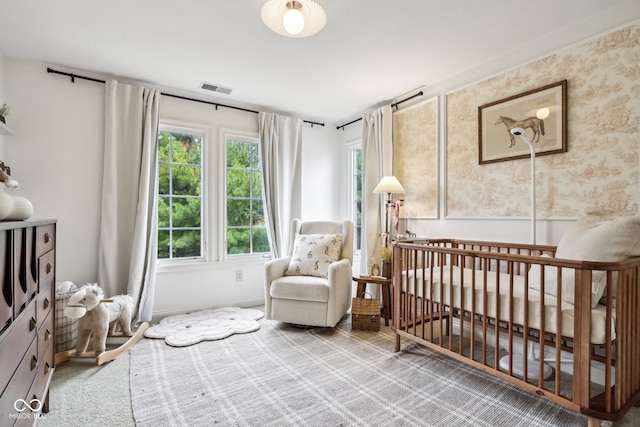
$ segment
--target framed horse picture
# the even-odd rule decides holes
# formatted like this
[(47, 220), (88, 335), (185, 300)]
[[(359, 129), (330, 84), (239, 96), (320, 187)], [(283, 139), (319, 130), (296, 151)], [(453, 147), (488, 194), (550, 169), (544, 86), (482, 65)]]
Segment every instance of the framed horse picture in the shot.
[(567, 105), (567, 81), (563, 80), (546, 86), (486, 104), (478, 107), (479, 139), (479, 164), (485, 164), (508, 160), (530, 157), (531, 153), (530, 148), (526, 142), (510, 133), (512, 129), (519, 128), (524, 130), (523, 136), (530, 140), (535, 148), (536, 156), (558, 153), (567, 151)]

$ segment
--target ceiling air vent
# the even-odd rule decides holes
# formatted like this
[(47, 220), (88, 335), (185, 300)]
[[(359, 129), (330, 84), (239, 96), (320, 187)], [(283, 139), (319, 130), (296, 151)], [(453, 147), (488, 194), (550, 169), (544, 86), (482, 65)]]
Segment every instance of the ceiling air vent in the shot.
[(201, 85), (201, 89), (203, 89), (219, 93), (228, 94), (232, 93), (232, 89), (208, 83), (203, 82)]

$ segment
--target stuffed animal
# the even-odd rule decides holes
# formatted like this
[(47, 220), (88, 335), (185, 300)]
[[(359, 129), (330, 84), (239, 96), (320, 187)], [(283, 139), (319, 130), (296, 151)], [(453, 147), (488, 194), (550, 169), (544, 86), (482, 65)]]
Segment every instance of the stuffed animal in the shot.
[[(33, 206), (29, 200), (21, 196), (7, 194), (0, 190), (0, 220), (5, 221), (11, 221), (24, 220), (30, 217), (33, 213)], [(18, 188), (20, 187), (19, 183), (10, 177), (10, 168), (0, 161), (0, 181), (10, 188)]]
[(0, 182), (3, 182), (7, 187), (12, 188), (18, 188), (20, 187), (19, 183), (11, 178), (9, 174), (10, 174), (10, 170), (8, 166), (5, 166), (4, 162), (0, 162)]
[(96, 357), (106, 351), (106, 336), (114, 333), (118, 324), (123, 335), (132, 336), (131, 322), (134, 306), (133, 298), (128, 295), (120, 295), (112, 297), (106, 302), (102, 302), (104, 295), (102, 288), (96, 284), (87, 284), (81, 288), (69, 298), (68, 304), (64, 311), (65, 316), (74, 319), (79, 319), (78, 326), (78, 334), (75, 354), (80, 355), (86, 352), (91, 337), (93, 336), (93, 346)]

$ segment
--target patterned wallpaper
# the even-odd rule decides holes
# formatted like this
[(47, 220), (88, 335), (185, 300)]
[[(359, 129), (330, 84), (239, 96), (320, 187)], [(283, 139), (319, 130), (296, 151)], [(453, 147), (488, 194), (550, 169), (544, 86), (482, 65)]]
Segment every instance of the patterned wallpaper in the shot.
[(395, 196), (405, 198), (405, 204), (400, 210), (400, 217), (405, 218), (436, 218), (438, 213), (438, 146), (437, 111), (438, 107), (437, 98), (433, 98), (402, 110), (396, 111), (393, 115), (393, 170), (394, 174), (407, 191), (403, 196)]
[[(521, 159), (478, 165), (478, 106), (562, 80), (567, 79), (568, 152), (538, 157), (536, 161), (537, 218), (577, 218), (589, 213), (620, 216), (638, 214), (640, 187), (639, 169), (640, 139), (640, 26), (634, 25), (567, 49), (522, 67), (462, 89), (446, 94), (446, 216), (452, 218), (528, 217), (530, 213), (530, 159)], [(430, 127), (437, 122), (434, 116), (416, 111), (393, 115), (402, 136), (396, 140), (396, 126), (394, 122), (394, 144), (400, 144), (397, 156), (399, 173), (417, 167), (419, 176), (404, 176), (402, 182), (427, 204), (434, 200), (435, 189), (430, 188), (435, 182), (431, 162), (431, 143), (418, 149), (409, 140), (418, 141), (418, 137), (409, 137), (405, 129), (424, 132), (429, 139), (434, 132)], [(431, 216), (426, 205), (418, 207), (421, 202), (415, 202), (420, 215)], [(425, 114), (417, 118), (412, 114)]]

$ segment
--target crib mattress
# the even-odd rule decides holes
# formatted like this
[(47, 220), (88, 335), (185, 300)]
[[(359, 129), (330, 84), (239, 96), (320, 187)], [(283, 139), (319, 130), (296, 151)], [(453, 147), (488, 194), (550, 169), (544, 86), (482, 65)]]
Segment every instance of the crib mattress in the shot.
[[(402, 271), (402, 290), (413, 295), (424, 297), (433, 302), (455, 307), (470, 312), (507, 322), (511, 319), (514, 324), (525, 325), (525, 301), (528, 300), (527, 327), (543, 331), (557, 335), (559, 329), (562, 336), (572, 338), (574, 333), (574, 305), (561, 300), (558, 311), (558, 299), (554, 296), (544, 293), (544, 301), (542, 305), (539, 290), (529, 289), (525, 300), (525, 276), (487, 271), (485, 282), (483, 270), (446, 265), (434, 268), (432, 273), (430, 268)], [(606, 344), (606, 306), (599, 304), (591, 311), (591, 343), (597, 345)], [(612, 312), (611, 339), (615, 339), (615, 312)], [(513, 277), (512, 306), (509, 302), (511, 276)], [(562, 322), (558, 328), (558, 316)], [(486, 285), (486, 298), (483, 296)], [(475, 275), (475, 288), (473, 285)], [(453, 286), (450, 286), (451, 278)]]

